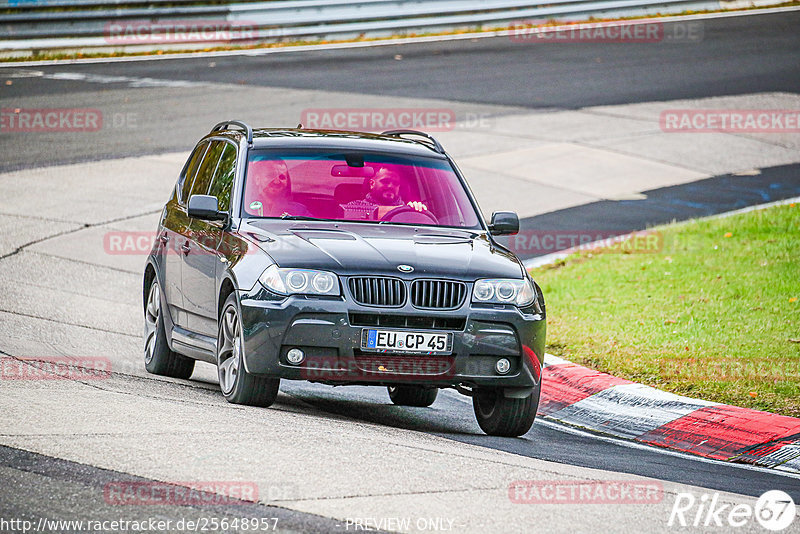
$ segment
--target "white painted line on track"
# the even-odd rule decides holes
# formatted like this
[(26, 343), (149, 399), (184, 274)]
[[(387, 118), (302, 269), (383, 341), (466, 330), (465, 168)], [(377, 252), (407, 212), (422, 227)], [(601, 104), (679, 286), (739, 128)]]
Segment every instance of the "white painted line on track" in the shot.
[(134, 88), (171, 87), (200, 87), (209, 85), (209, 83), (178, 80), (173, 80), (159, 79), (147, 77), (136, 77), (103, 75), (68, 72), (46, 73), (42, 71), (32, 70), (23, 70), (12, 73), (10, 77), (15, 79), (26, 78), (40, 78), (63, 81), (77, 81), (89, 83), (111, 84), (116, 83), (123, 83)]
[(762, 204), (750, 206), (736, 210), (706, 217), (697, 220), (720, 218), (724, 218), (750, 212), (777, 206), (800, 202), (800, 196)]
[[(335, 43), (318, 45), (305, 45), (239, 50), (228, 50), (209, 52), (195, 52), (155, 55), (112, 57), (33, 61), (0, 62), (0, 68), (81, 64), (93, 64), (180, 59), (227, 57), (232, 56), (258, 56), (278, 53), (320, 51), (412, 44), (441, 42), (496, 37), (508, 37), (516, 34), (519, 30), (498, 30), (493, 31), (448, 35), (404, 38), (382, 39), (370, 41)], [(714, 13), (616, 21), (609, 21), (603, 25), (610, 27), (625, 25), (652, 24), (654, 22), (676, 22), (727, 18), (756, 15), (763, 15), (796, 11), (800, 11), (800, 7), (788, 6), (782, 7)], [(577, 23), (575, 29), (580, 27)]]
[[(717, 465), (781, 476), (800, 480), (800, 473), (788, 472), (775, 469), (764, 468), (748, 464), (726, 462), (663, 448), (643, 444), (633, 441), (602, 435), (598, 433), (587, 431), (554, 421), (550, 421), (545, 417), (537, 416), (533, 425), (540, 424), (549, 428), (577, 436), (589, 438), (624, 447), (677, 457), (688, 460)], [(449, 390), (443, 390), (440, 392), (449, 398), (463, 402), (472, 406), (472, 401), (462, 394)]]

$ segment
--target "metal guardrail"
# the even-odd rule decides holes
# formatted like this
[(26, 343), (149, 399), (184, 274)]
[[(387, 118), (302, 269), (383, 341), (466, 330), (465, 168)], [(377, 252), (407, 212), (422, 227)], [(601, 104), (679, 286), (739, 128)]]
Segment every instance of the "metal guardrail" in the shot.
[[(26, 52), (59, 49), (109, 50), (186, 49), (222, 44), (242, 44), (296, 40), (366, 37), (503, 26), (528, 20), (580, 20), (595, 16), (629, 16), (679, 12), (689, 9), (719, 9), (718, 0), (547, 0), (547, 4), (522, 0), (292, 0), (181, 5), (174, 0), (148, 0), (146, 4), (131, 2), (119, 5), (123, 0), (38, 0), (30, 0), (5, 0), (0, 6), (8, 12), (0, 15), (0, 52)], [(197, 40), (187, 39), (194, 30)], [(52, 10), (53, 5), (61, 6), (63, 10)]]

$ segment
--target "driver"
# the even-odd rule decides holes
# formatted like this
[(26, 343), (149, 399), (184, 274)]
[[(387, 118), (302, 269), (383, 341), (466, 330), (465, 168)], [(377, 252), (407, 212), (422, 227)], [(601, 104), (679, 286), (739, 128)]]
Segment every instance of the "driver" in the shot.
[(379, 169), (369, 181), (369, 189), (364, 199), (358, 199), (341, 205), (345, 212), (345, 218), (369, 218), (373, 216), (377, 219), (381, 219), (388, 212), (400, 206), (407, 205), (416, 211), (421, 212), (427, 211), (427, 207), (423, 202), (415, 201), (404, 202), (400, 194), (402, 179), (398, 173), (390, 169), (384, 167)]

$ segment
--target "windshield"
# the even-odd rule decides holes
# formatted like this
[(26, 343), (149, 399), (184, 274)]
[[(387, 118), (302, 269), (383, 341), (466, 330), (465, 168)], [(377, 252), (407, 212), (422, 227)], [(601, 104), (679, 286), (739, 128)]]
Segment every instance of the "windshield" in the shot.
[(443, 226), (477, 229), (480, 225), (476, 210), (448, 161), (432, 158), (400, 156), (359, 152), (280, 151), (251, 151), (246, 172), (242, 213), (243, 217), (316, 219)]

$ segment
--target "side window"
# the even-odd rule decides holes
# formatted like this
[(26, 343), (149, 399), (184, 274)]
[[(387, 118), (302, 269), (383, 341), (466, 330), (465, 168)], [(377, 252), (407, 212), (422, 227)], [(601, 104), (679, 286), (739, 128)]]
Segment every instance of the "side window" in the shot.
[(226, 144), (224, 141), (212, 141), (201, 164), (191, 190), (191, 195), (203, 195), (208, 194), (210, 184), (220, 158), (222, 152)]
[(230, 206), (230, 200), (232, 188), (232, 184), (235, 176), (235, 168), (237, 152), (235, 147), (229, 143), (225, 143), (225, 147), (213, 178), (210, 189), (208, 194), (215, 196), (218, 199), (219, 211), (227, 211)]
[(194, 178), (200, 163), (209, 143), (204, 141), (196, 147), (189, 160), (186, 166), (186, 170), (180, 185), (180, 195), (179, 202), (184, 205), (188, 199), (188, 198)]

